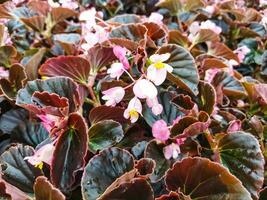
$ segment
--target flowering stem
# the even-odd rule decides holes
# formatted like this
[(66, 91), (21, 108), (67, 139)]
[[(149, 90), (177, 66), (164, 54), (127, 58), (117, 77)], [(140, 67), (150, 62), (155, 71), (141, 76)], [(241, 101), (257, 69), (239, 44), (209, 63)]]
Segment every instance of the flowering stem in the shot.
[(88, 85), (87, 87), (90, 95), (94, 103), (93, 105), (96, 107), (97, 106), (101, 105), (97, 98), (96, 98), (93, 88), (95, 81), (96, 77), (96, 73), (94, 73), (90, 75), (88, 79)]
[(135, 80), (128, 71), (124, 69), (124, 71), (130, 78), (134, 83), (135, 81)]
[(221, 160), (219, 155), (219, 151), (217, 147), (217, 144), (213, 137), (210, 133), (209, 130), (206, 130), (204, 133), (204, 134), (206, 138), (209, 143), (210, 146), (213, 151), (214, 155), (214, 161), (220, 163), (221, 163)]

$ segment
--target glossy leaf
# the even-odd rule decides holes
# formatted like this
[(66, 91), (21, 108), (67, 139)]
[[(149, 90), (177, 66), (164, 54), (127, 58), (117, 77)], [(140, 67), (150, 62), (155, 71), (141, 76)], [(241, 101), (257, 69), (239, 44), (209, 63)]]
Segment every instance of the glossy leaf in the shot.
[(220, 157), (224, 166), (228, 168), (232, 174), (239, 178), (242, 183), (252, 195), (253, 199), (258, 199), (258, 193), (261, 188), (263, 184), (264, 176), (264, 158), (261, 151), (259, 143), (256, 138), (252, 135), (248, 133), (242, 132), (231, 132), (220, 139), (218, 147), (220, 152)]
[(69, 103), (69, 112), (72, 112), (77, 110), (77, 109), (80, 105), (80, 99), (78, 90), (78, 86), (69, 78), (63, 77), (54, 77), (56, 78), (52, 78), (45, 80), (39, 80), (29, 81), (23, 89), (19, 90), (16, 101), (16, 104), (22, 107), (28, 108), (26, 107), (29, 105), (34, 105), (32, 101), (32, 97), (34, 93), (34, 92), (38, 91), (39, 92), (44, 92), (44, 91), (50, 94), (54, 93), (60, 96), (60, 97), (64, 97), (68, 99)]
[(198, 104), (200, 109), (206, 112), (210, 115), (214, 112), (216, 104), (216, 92), (213, 86), (210, 84), (206, 82), (200, 81), (199, 88), (198, 100)]
[(83, 175), (81, 184), (82, 188), (83, 200), (95, 200), (101, 196), (105, 191), (114, 181), (125, 173), (131, 171), (134, 167), (134, 160), (131, 154), (124, 150), (117, 148), (109, 148), (111, 149), (106, 149), (102, 151), (97, 155), (91, 159), (85, 168)]
[(174, 44), (170, 44), (160, 48), (157, 52), (158, 54), (169, 53), (171, 54), (170, 58), (166, 61), (166, 63), (173, 67), (173, 72), (168, 74), (167, 78), (178, 86), (196, 95), (198, 94), (198, 88), (197, 88), (199, 80), (199, 77), (194, 59), (188, 51), (182, 47)]
[(151, 187), (148, 182), (144, 179), (140, 178), (135, 178), (128, 182), (125, 182), (121, 184), (110, 192), (104, 195), (97, 199), (102, 200), (121, 199), (134, 200), (138, 199), (139, 200), (153, 200), (154, 198), (153, 191)]
[(23, 121), (25, 122), (21, 123), (12, 130), (11, 135), (11, 139), (13, 142), (17, 142), (29, 145), (35, 148), (37, 145), (41, 143), (49, 137), (49, 133), (48, 132), (42, 124), (40, 123), (28, 121)]
[(0, 65), (6, 66), (7, 67), (11, 64), (10, 59), (15, 57), (17, 54), (17, 53), (16, 49), (12, 46), (1, 46), (0, 49)]
[(150, 177), (151, 182), (155, 183), (156, 182), (163, 178), (163, 175), (164, 177), (166, 171), (168, 170), (171, 165), (171, 161), (166, 159), (163, 153), (164, 144), (156, 144), (158, 143), (154, 140), (153, 140), (148, 143), (144, 153), (144, 157), (153, 159), (156, 163), (156, 166), (153, 173)]
[(197, 158), (186, 158), (181, 161), (177, 161), (172, 168), (167, 171), (165, 180), (166, 182), (167, 189), (171, 191), (175, 191), (180, 190), (184, 194), (189, 196), (193, 199), (213, 200), (223, 199), (236, 200), (251, 200), (250, 194), (248, 192), (242, 185), (240, 181), (227, 170), (227, 169), (220, 165), (205, 158), (195, 157)]
[(62, 21), (63, 21), (68, 18), (76, 16), (76, 12), (68, 8), (60, 7), (56, 7), (58, 8), (52, 8), (51, 14), (51, 18), (52, 18), (54, 24), (56, 24)]
[(20, 18), (21, 21), (29, 27), (33, 29), (34, 31), (38, 31), (39, 32), (43, 31), (45, 24), (45, 17), (43, 16), (32, 16), (34, 17), (26, 18)]
[(16, 127), (21, 123), (23, 123), (28, 120), (28, 118), (29, 114), (27, 110), (20, 108), (18, 109), (12, 109), (4, 113), (0, 118), (0, 130), (4, 133), (11, 134), (15, 127)]
[(62, 191), (65, 192), (69, 192), (72, 188), (75, 181), (75, 176), (79, 170), (83, 168), (85, 164), (85, 158), (87, 151), (87, 146), (88, 140), (87, 131), (88, 131), (86, 123), (83, 118), (83, 117), (76, 113), (69, 114), (69, 117), (67, 123), (67, 127), (62, 132), (57, 141), (53, 155), (51, 167), (51, 175), (52, 183)]
[(35, 199), (38, 200), (65, 200), (65, 196), (47, 180), (47, 178), (43, 176), (39, 176), (36, 180), (34, 184), (34, 189)]
[(236, 54), (229, 48), (224, 44), (219, 42), (213, 42), (208, 44), (208, 54), (212, 55), (216, 57), (222, 57), (229, 60), (233, 59), (234, 60), (239, 63), (239, 60)]
[(170, 103), (172, 98), (171, 94), (166, 91), (161, 91), (159, 95), (158, 94), (158, 99), (159, 103), (163, 106), (163, 112), (159, 115), (157, 116), (152, 113), (151, 109), (146, 106), (145, 109), (144, 113), (143, 111), (144, 118), (148, 124), (152, 127), (152, 126), (156, 120), (162, 119), (167, 123), (168, 123), (170, 126), (173, 122), (181, 113), (173, 103)]
[(112, 120), (104, 120), (94, 124), (90, 128), (88, 132), (89, 136), (89, 149), (94, 153), (99, 150), (102, 150), (108, 147), (110, 147), (121, 141), (123, 137), (124, 136), (122, 127), (119, 123)]
[(14, 100), (16, 97), (17, 91), (22, 88), (27, 77), (26, 76), (24, 69), (21, 65), (17, 64), (13, 64), (9, 70), (9, 78), (7, 79), (0, 79), (0, 83), (1, 89), (6, 97), (11, 100)]
[(71, 78), (77, 82), (86, 85), (88, 81), (90, 70), (91, 67), (89, 62), (85, 59), (81, 57), (77, 56), (59, 56), (57, 57), (48, 59), (44, 64), (40, 67), (39, 72), (42, 76), (54, 77), (55, 76), (65, 76)]
[(125, 123), (129, 121), (127, 120), (123, 117), (124, 109), (119, 107), (113, 107), (107, 106), (101, 105), (103, 106), (99, 106), (92, 109), (91, 110), (89, 114), (89, 119), (92, 125), (93, 124), (99, 122), (103, 120), (112, 120), (116, 121), (120, 123)]
[(42, 173), (40, 169), (33, 166), (25, 160), (23, 159), (28, 156), (32, 156), (34, 154), (34, 150), (32, 147), (19, 144), (10, 148), (6, 151), (0, 156), (0, 159), (2, 178), (9, 183), (10, 183), (25, 192), (33, 192), (33, 187), (34, 181), (36, 177), (41, 175)]
[(124, 24), (137, 23), (141, 23), (141, 19), (138, 15), (132, 14), (124, 14), (120, 15), (117, 15), (107, 21), (110, 23), (119, 24)]
[(46, 49), (44, 48), (39, 48), (36, 53), (31, 56), (28, 61), (25, 65), (25, 71), (29, 80), (34, 80), (38, 78), (38, 69), (41, 62), (43, 58), (45, 53), (46, 53)]
[(194, 38), (192, 43), (195, 45), (201, 43), (209, 41), (216, 42), (216, 41), (220, 41), (220, 38), (218, 34), (217, 34), (213, 31), (209, 29), (201, 29)]

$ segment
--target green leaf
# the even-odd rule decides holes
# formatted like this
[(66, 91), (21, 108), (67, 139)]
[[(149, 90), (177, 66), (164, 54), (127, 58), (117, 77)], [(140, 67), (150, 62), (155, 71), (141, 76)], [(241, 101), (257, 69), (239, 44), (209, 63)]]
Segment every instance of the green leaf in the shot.
[(155, 167), (154, 171), (150, 177), (151, 182), (155, 183), (162, 179), (165, 174), (165, 173), (169, 168), (171, 165), (171, 161), (166, 159), (163, 152), (163, 148), (166, 146), (163, 144), (157, 144), (157, 140), (153, 140), (148, 143), (144, 153), (144, 157), (153, 159), (156, 163), (156, 167)]
[[(87, 131), (88, 131), (86, 123), (82, 116), (76, 113), (69, 114), (69, 116), (66, 127), (64, 127), (60, 135), (56, 144), (51, 166), (51, 177), (52, 183), (62, 191), (67, 193), (72, 189), (75, 182), (75, 176), (79, 170), (83, 168), (85, 164), (85, 158), (87, 151), (87, 146), (88, 140)], [(67, 122), (63, 122), (64, 125)]]
[(9, 67), (11, 63), (10, 61), (12, 57), (13, 59), (17, 54), (17, 53), (16, 49), (12, 46), (1, 46), (0, 49), (0, 65), (2, 65), (6, 67)]
[(105, 148), (110, 147), (121, 141), (123, 137), (124, 136), (122, 127), (119, 123), (112, 120), (104, 120), (97, 123), (93, 124), (90, 128), (88, 132), (89, 136), (89, 149), (94, 153), (99, 150), (103, 150)]
[(36, 80), (27, 82), (26, 86), (22, 89), (20, 89), (17, 95), (16, 104), (22, 107), (26, 108), (30, 105), (35, 105), (32, 101), (32, 97), (34, 93), (34, 92), (38, 91), (39, 92), (44, 92), (44, 91), (50, 94), (53, 93), (57, 94), (60, 97), (64, 97), (68, 99), (69, 103), (69, 111), (70, 113), (76, 111), (79, 107), (81, 103), (80, 102), (80, 98), (78, 89), (78, 85), (71, 79), (66, 77), (54, 77), (56, 78), (52, 78), (44, 80)]
[(248, 133), (244, 132), (233, 132), (226, 135), (221, 139), (220, 138), (218, 146), (220, 154), (220, 157), (224, 166), (226, 166), (230, 171), (233, 174), (238, 178), (239, 178), (242, 183), (251, 194), (254, 199), (258, 199), (258, 193), (261, 188), (263, 184), (264, 176), (264, 159), (259, 143), (256, 138), (252, 135)]
[(0, 161), (2, 178), (9, 183), (10, 183), (25, 192), (32, 193), (33, 191), (33, 185), (36, 177), (41, 175), (42, 171), (38, 168), (36, 168), (29, 163), (23, 158), (34, 155), (34, 150), (32, 147), (28, 146), (24, 146), (20, 144), (17, 145), (12, 147), (11, 147), (3, 153), (0, 157)]
[(232, 200), (252, 200), (248, 191), (244, 188), (239, 180), (234, 176), (225, 168), (217, 163), (211, 161), (205, 158), (198, 157), (192, 158), (189, 157), (175, 163), (166, 173), (166, 178), (165, 178), (167, 189), (170, 191), (175, 191), (179, 190), (184, 194), (189, 196), (193, 199), (214, 200), (223, 199)]
[(191, 54), (184, 48), (180, 46), (173, 44), (169, 44), (167, 45), (162, 47), (155, 53), (161, 54), (165, 53), (169, 53), (171, 54), (170, 58), (166, 61), (166, 63), (173, 67), (173, 72), (168, 74), (167, 78), (178, 86), (196, 95), (198, 94), (198, 89), (199, 77), (195, 61)]
[(83, 199), (86, 200), (94, 200), (98, 199), (113, 182), (127, 172), (130, 172), (134, 167), (134, 160), (132, 155), (128, 151), (117, 148), (110, 148), (102, 151), (91, 159), (85, 168), (81, 182)]

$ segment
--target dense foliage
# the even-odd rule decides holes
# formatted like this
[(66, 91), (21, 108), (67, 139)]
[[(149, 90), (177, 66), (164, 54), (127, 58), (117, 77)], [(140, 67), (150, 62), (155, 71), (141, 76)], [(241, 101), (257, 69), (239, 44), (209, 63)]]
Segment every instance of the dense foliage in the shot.
[(16, 0), (10, 1), (0, 0), (0, 112), (0, 199), (26, 200), (62, 200), (66, 199), (79, 200), (246, 200), (267, 200), (267, 174), (265, 170), (265, 160), (267, 153), (267, 79), (267, 1), (217, 0), (84, 0), (77, 1), (71, 0), (48, 1), (34, 0)]

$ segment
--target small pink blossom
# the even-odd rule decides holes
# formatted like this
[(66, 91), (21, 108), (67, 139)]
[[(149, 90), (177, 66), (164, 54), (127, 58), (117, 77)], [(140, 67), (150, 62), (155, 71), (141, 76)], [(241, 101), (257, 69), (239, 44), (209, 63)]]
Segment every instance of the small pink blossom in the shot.
[(173, 119), (172, 125), (174, 125), (178, 123), (182, 117), (180, 116), (178, 116), (174, 121)]
[(212, 15), (215, 11), (215, 5), (209, 5), (205, 7), (204, 10), (205, 11), (210, 15)]
[(58, 3), (53, 0), (48, 0), (48, 4), (53, 8), (56, 8), (61, 6), (62, 7), (71, 9), (75, 9), (79, 7), (79, 5), (77, 4), (78, 3), (72, 0), (59, 0)]
[(267, 5), (267, 0), (260, 0), (259, 3), (261, 7), (263, 7)]
[(55, 149), (55, 147), (54, 145), (49, 143), (43, 146), (35, 152), (33, 156), (29, 156), (24, 158), (24, 160), (27, 160), (30, 164), (36, 166), (34, 167), (38, 167), (42, 169), (43, 163), (44, 162), (48, 164), (49, 165), (51, 165), (53, 153)]
[(9, 32), (8, 33), (8, 29), (5, 25), (6, 24), (2, 24), (0, 25), (4, 25), (4, 32), (3, 33), (2, 40), (0, 40), (0, 46), (7, 45), (11, 45), (12, 43)]
[(229, 122), (229, 125), (227, 129), (227, 132), (231, 132), (240, 131), (241, 129), (242, 124), (240, 120), (233, 120)]
[(104, 100), (106, 100), (106, 104), (104, 105), (109, 106), (114, 106), (120, 102), (123, 98), (125, 94), (125, 90), (121, 87), (113, 87), (113, 88), (106, 90), (102, 92), (105, 95), (101, 98)]
[(148, 19), (148, 22), (152, 22), (158, 24), (158, 25), (162, 25), (163, 24), (162, 19), (163, 21), (163, 16), (160, 14), (156, 12), (152, 12)]
[(152, 99), (147, 98), (146, 101), (146, 102), (148, 106), (148, 107), (152, 109), (152, 113), (155, 115), (157, 115), (161, 114), (163, 110), (163, 106), (159, 103), (157, 97), (156, 97)]
[(159, 120), (155, 122), (152, 127), (152, 131), (153, 137), (157, 139), (158, 140), (163, 141), (163, 142), (169, 139), (170, 133), (169, 129), (166, 122), (163, 120)]
[(87, 30), (91, 29), (92, 27), (96, 25), (96, 21), (95, 19), (96, 13), (97, 13), (95, 8), (93, 7), (90, 9), (86, 10), (82, 12), (81, 13), (79, 17), (80, 22), (81, 21), (85, 21), (86, 23), (85, 25)]
[(126, 70), (129, 69), (130, 69), (130, 65), (127, 57), (127, 53), (129, 53), (129, 50), (123, 47), (119, 46), (117, 46), (117, 45), (113, 47), (113, 52), (114, 54), (119, 60), (123, 65)]
[(157, 89), (150, 81), (145, 79), (141, 79), (136, 82), (133, 88), (134, 95), (141, 99), (148, 99), (146, 98), (152, 99), (156, 98), (157, 94), (158, 94)]
[(168, 60), (170, 57), (171, 56), (170, 53), (166, 53), (164, 54), (155, 54), (151, 56), (150, 56), (149, 60), (153, 63), (147, 68), (147, 75), (148, 79), (152, 81), (157, 86), (161, 85), (165, 80), (167, 76), (167, 72), (171, 73), (173, 70), (173, 68), (169, 65), (165, 63), (164, 62)]
[(108, 68), (107, 72), (110, 76), (112, 78), (117, 78), (117, 81), (123, 73), (125, 69), (124, 68), (123, 64), (121, 63), (113, 63), (109, 69)]
[(163, 151), (165, 158), (169, 160), (169, 159), (174, 158), (172, 159), (177, 159), (179, 154), (181, 153), (180, 146), (178, 144), (172, 143), (171, 144), (163, 148)]
[(245, 45), (240, 47), (235, 50), (234, 49), (234, 53), (236, 53), (238, 57), (240, 62), (244, 62), (243, 61), (245, 57), (250, 51), (250, 49)]
[(6, 71), (4, 67), (0, 67), (0, 78), (8, 78), (9, 76), (9, 72), (7, 69)]
[(51, 130), (55, 125), (58, 120), (58, 117), (53, 115), (47, 114), (40, 114), (36, 116), (41, 120), (42, 125), (46, 128), (49, 133)]
[(124, 116), (127, 120), (128, 119), (130, 118), (131, 123), (133, 123), (137, 121), (139, 117), (139, 114), (142, 115), (142, 105), (140, 100), (136, 97), (135, 97), (131, 99), (126, 110), (124, 112)]
[(187, 138), (178, 138), (177, 140), (176, 138), (176, 143), (179, 145), (185, 144), (184, 143), (186, 139)]
[(217, 68), (212, 68), (214, 69), (209, 69), (205, 71), (205, 75), (204, 80), (205, 81), (209, 83), (211, 83), (216, 74), (221, 70)]

